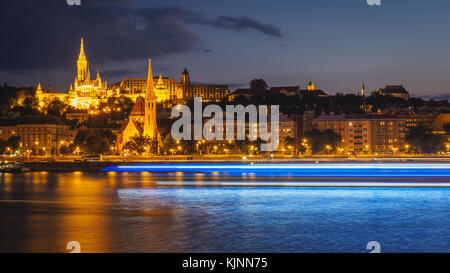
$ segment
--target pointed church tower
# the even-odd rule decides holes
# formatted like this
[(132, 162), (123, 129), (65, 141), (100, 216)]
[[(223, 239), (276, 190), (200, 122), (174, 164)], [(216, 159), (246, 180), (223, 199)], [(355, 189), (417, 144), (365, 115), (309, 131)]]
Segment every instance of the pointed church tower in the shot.
[(36, 90), (36, 94), (42, 94), (42, 90), (43, 92), (41, 85), (40, 81)]
[(101, 87), (102, 85), (101, 77), (100, 76), (99, 71), (97, 68), (97, 72), (96, 81), (98, 86)]
[(70, 85), (69, 93), (67, 94), (69, 94), (69, 98), (75, 98), (76, 96), (75, 92), (74, 91), (73, 85)]
[(149, 59), (149, 63), (147, 83), (145, 98), (145, 111), (144, 130), (143, 134), (155, 140), (159, 139), (158, 138), (158, 134), (156, 118), (156, 95), (155, 93), (153, 79), (151, 63), (151, 59)]
[(85, 55), (84, 48), (84, 42), (83, 38), (81, 38), (80, 53), (77, 62), (77, 80), (82, 81), (84, 81), (88, 76), (89, 72), (87, 59)]
[(42, 87), (40, 81), (36, 90), (36, 97), (38, 101), (39, 106), (42, 107), (44, 106), (44, 99)]
[(365, 97), (365, 85), (363, 81), (361, 92), (361, 96), (364, 97)]

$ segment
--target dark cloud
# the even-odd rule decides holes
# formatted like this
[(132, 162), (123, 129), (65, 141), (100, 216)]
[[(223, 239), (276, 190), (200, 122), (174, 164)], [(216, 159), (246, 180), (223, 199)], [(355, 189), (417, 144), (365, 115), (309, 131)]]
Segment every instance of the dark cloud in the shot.
[(163, 8), (148, 9), (140, 13), (149, 17), (165, 14), (165, 16), (169, 16), (175, 19), (183, 20), (185, 23), (207, 25), (215, 28), (224, 29), (240, 32), (246, 30), (252, 29), (267, 35), (281, 38), (283, 34), (280, 28), (270, 24), (264, 24), (254, 19), (247, 17), (242, 17), (236, 18), (229, 16), (220, 16), (215, 19), (209, 19), (199, 13), (178, 7), (167, 7)]
[(221, 16), (214, 20), (207, 21), (207, 24), (218, 28), (234, 30), (235, 31), (241, 31), (249, 29), (253, 29), (265, 34), (279, 38), (283, 36), (281, 30), (277, 27), (273, 25), (267, 24), (263, 24), (254, 19), (247, 17), (234, 18), (229, 16)]
[[(178, 20), (174, 20), (162, 14), (140, 20), (129, 6), (122, 6), (102, 5), (104, 1), (84, 2), (81, 7), (70, 7), (63, 1), (43, 1), (24, 0), (20, 1), (1, 1), (0, 10), (7, 11), (0, 18), (0, 24), (4, 40), (0, 44), (0, 70), (35, 69), (54, 69), (72, 66), (79, 48), (80, 37), (84, 37), (88, 45), (87, 52), (91, 61), (98, 64), (108, 61), (124, 61), (190, 51), (196, 48), (201, 40), (186, 25)], [(68, 57), (69, 54), (73, 54), (72, 58)], [(90, 56), (89, 52), (96, 52)]]
[(0, 43), (0, 70), (9, 72), (14, 71), (40, 69), (44, 70), (55, 69), (72, 69), (79, 48), (80, 38), (84, 36), (87, 46), (86, 51), (91, 62), (100, 65), (108, 61), (127, 61), (198, 50), (202, 42), (198, 36), (190, 29), (189, 24), (202, 24), (217, 28), (241, 31), (248, 29), (253, 29), (265, 34), (281, 38), (281, 32), (278, 28), (271, 25), (266, 25), (247, 17), (237, 18), (222, 16), (214, 20), (209, 20), (199, 13), (176, 7), (154, 8), (135, 8), (132, 0), (98, 0), (82, 1), (82, 6), (68, 6), (66, 1), (49, 1), (21, 0), (19, 1), (1, 1), (0, 6), (2, 13), (0, 17), (0, 28), (2, 35), (2, 43)]

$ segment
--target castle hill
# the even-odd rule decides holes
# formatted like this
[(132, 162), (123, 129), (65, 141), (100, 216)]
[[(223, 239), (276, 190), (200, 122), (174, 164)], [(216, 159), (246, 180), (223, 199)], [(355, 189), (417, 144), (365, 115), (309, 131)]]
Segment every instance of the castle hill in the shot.
[[(193, 82), (187, 68), (183, 68), (179, 80), (161, 75), (153, 75), (151, 58), (148, 64), (147, 78), (124, 78), (119, 82), (109, 84), (99, 70), (91, 76), (87, 41), (81, 38), (74, 81), (67, 84), (68, 89), (59, 91), (47, 88), (37, 79), (36, 87), (13, 87), (6, 83), (1, 87), (0, 148), (2, 171), (26, 170), (30, 166), (48, 171), (58, 162), (67, 164), (61, 169), (73, 170), (77, 167), (90, 169), (94, 166), (118, 162), (179, 160), (206, 161), (270, 161), (363, 160), (383, 159), (400, 160), (419, 158), (446, 160), (450, 155), (450, 104), (445, 100), (425, 99), (411, 96), (405, 86), (395, 83), (368, 91), (361, 79), (361, 89), (350, 93), (337, 93), (333, 95), (319, 87), (320, 83), (310, 80), (303, 86), (272, 86), (262, 78), (249, 79), (248, 87), (232, 90), (227, 84), (204, 84)], [(261, 149), (262, 145), (269, 143), (270, 137), (257, 137), (262, 127), (257, 124), (260, 119), (249, 113), (247, 109), (259, 109), (263, 107), (277, 107), (277, 114), (267, 120), (277, 120), (276, 143), (273, 150)], [(239, 124), (232, 124), (225, 118), (228, 107), (245, 110)], [(172, 136), (175, 131), (184, 137)], [(216, 126), (219, 118), (222, 125)], [(223, 111), (219, 116), (216, 109)], [(212, 106), (216, 111), (208, 111)], [(209, 115), (201, 115), (206, 110)]]

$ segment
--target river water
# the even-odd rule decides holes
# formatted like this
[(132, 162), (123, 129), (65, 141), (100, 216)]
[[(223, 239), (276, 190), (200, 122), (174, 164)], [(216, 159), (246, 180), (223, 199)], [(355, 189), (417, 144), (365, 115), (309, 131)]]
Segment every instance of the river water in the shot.
[[(21, 174), (0, 174), (0, 252), (70, 252), (66, 248), (67, 242), (74, 241), (80, 242), (82, 252), (370, 252), (366, 248), (368, 241), (378, 241), (382, 252), (450, 252), (450, 188), (326, 188), (238, 186), (207, 186), (206, 179), (216, 182), (239, 181), (244, 179), (219, 175), (206, 178), (201, 175), (174, 174), (158, 175), (147, 173), (117, 173), (113, 172), (93, 173), (55, 173), (40, 172)], [(246, 181), (261, 180), (265, 178), (245, 178)]]

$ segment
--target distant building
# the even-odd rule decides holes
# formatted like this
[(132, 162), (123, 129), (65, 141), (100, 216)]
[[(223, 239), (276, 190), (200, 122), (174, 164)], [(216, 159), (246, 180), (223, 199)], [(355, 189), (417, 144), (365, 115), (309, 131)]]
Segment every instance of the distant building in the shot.
[(446, 132), (445, 128), (443, 127), (447, 124), (450, 124), (450, 114), (439, 114), (435, 119), (431, 125), (431, 129), (432, 129), (434, 133), (439, 134), (445, 134)]
[(249, 89), (238, 89), (231, 93), (230, 93), (229, 97), (229, 101), (234, 101), (237, 97), (242, 96), (249, 100), (253, 97), (254, 93), (253, 90)]
[[(278, 143), (278, 148), (275, 150), (279, 152), (284, 152), (289, 150), (294, 151), (294, 147), (289, 148), (286, 142), (287, 139), (290, 138), (294, 140), (298, 137), (296, 133), (297, 131), (297, 123), (293, 120), (281, 114), (279, 116), (279, 123), (278, 134), (279, 138)], [(218, 134), (223, 136), (223, 140), (215, 140), (209, 141), (209, 144), (218, 144), (227, 142), (226, 138), (228, 130), (227, 131), (228, 127), (233, 128), (234, 134), (234, 139), (237, 140), (237, 131), (235, 127), (237, 126), (237, 122), (235, 121), (232, 123), (227, 123), (224, 118), (223, 127), (218, 129)], [(259, 129), (258, 124), (250, 124), (247, 119), (245, 122), (245, 137), (248, 141), (252, 133), (259, 135)], [(272, 132), (271, 123), (271, 116), (269, 115), (267, 122), (267, 128), (268, 132)], [(203, 128), (205, 124), (209, 119), (203, 119)], [(212, 133), (215, 133), (215, 128), (213, 128)]]
[(340, 115), (330, 116), (322, 115), (313, 120), (314, 127), (322, 131), (331, 130), (342, 137), (341, 150), (343, 154), (363, 155), (366, 154), (394, 154), (405, 150), (406, 126), (403, 118), (385, 116), (371, 115)]
[(307, 90), (310, 91), (315, 91), (316, 89), (315, 90), (315, 86), (314, 82), (310, 81), (307, 87)]
[(73, 110), (65, 113), (65, 118), (68, 120), (75, 120), (78, 122), (76, 123), (81, 123), (87, 121), (89, 116), (87, 110)]
[[(185, 101), (195, 97), (202, 97), (203, 102), (218, 102), (228, 96), (230, 92), (227, 85), (191, 84), (189, 74), (186, 67), (182, 73), (181, 82), (177, 82), (175, 79), (167, 78), (163, 78), (161, 75), (153, 79), (155, 92), (157, 98), (157, 102), (165, 102), (176, 103), (183, 100)], [(117, 96), (123, 95), (130, 98), (134, 101), (145, 92), (147, 81), (147, 79), (125, 79), (121, 82), (113, 85), (112, 88)]]
[(299, 93), (301, 96), (308, 95), (312, 95), (320, 97), (326, 97), (328, 96), (323, 90), (317, 89), (315, 83), (312, 81), (310, 81), (307, 86), (307, 89), (305, 90), (300, 90)]
[(315, 111), (305, 111), (302, 116), (302, 132), (303, 134), (314, 129), (313, 122), (316, 115)]
[(72, 140), (70, 132), (70, 127), (62, 122), (59, 118), (50, 116), (27, 116), (14, 119), (2, 120), (0, 127), (0, 137), (4, 139), (8, 138), (11, 136), (16, 136), (20, 137), (20, 145), (19, 149), (21, 153), (42, 154), (58, 154), (61, 146), (66, 143)]
[(293, 96), (299, 96), (300, 94), (300, 87), (298, 86), (287, 86), (283, 87), (271, 87), (269, 91), (273, 94), (282, 94), (288, 96), (288, 97)]
[(17, 121), (18, 120), (7, 117), (0, 117), (0, 139), (6, 141), (12, 137), (18, 136), (17, 135)]
[[(298, 86), (285, 86), (281, 87), (272, 87), (267, 91), (271, 94), (282, 94), (289, 97), (294, 96), (300, 96), (300, 87)], [(229, 100), (232, 101), (236, 99), (237, 97), (242, 96), (248, 99), (249, 100), (255, 95), (255, 91), (247, 88), (248, 89), (238, 89), (233, 92), (229, 95)]]
[(227, 85), (221, 85), (199, 84), (193, 84), (191, 83), (189, 74), (186, 68), (185, 68), (182, 74), (181, 81), (183, 92), (183, 99), (187, 100), (196, 97), (202, 97), (204, 102), (218, 102), (225, 98), (227, 98), (230, 92), (230, 91)]
[(394, 85), (392, 86), (385, 86), (385, 88), (380, 88), (378, 92), (380, 95), (385, 96), (390, 96), (407, 100), (409, 99), (409, 94), (407, 90), (401, 85)]
[(39, 107), (41, 108), (47, 105), (53, 101), (55, 100), (59, 100), (63, 102), (67, 101), (67, 96), (69, 95), (65, 93), (61, 93), (55, 90), (51, 90), (49, 86), (47, 90), (42, 89), (41, 83), (39, 83), (37, 88), (36, 89), (36, 97), (38, 101)]
[(426, 127), (431, 127), (432, 125), (435, 121), (438, 115), (439, 114), (429, 113), (420, 113), (418, 114), (402, 115), (401, 117), (405, 119), (405, 124), (408, 129), (411, 128), (416, 127), (420, 125), (424, 125)]
[[(160, 75), (159, 77), (154, 77), (153, 79), (155, 91), (156, 92), (157, 102), (165, 102), (169, 101), (175, 103), (183, 98), (183, 92), (181, 83), (177, 82), (175, 79), (165, 78)], [(133, 79), (127, 78), (118, 83), (114, 84), (111, 88), (116, 96), (122, 96), (122, 95), (131, 99), (134, 101), (140, 96), (144, 96), (147, 83), (147, 79), (141, 79), (137, 78)]]

